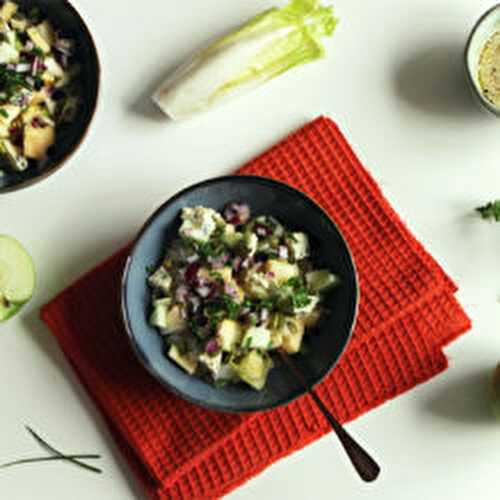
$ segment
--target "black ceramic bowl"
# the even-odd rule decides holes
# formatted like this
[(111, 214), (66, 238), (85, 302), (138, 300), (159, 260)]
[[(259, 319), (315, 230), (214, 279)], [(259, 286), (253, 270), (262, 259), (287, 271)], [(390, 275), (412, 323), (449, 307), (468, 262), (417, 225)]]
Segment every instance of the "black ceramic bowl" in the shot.
[(74, 60), (80, 64), (81, 68), (80, 74), (82, 93), (81, 105), (80, 110), (75, 121), (67, 126), (57, 129), (56, 142), (50, 151), (48, 163), (41, 168), (33, 167), (23, 172), (6, 172), (0, 179), (0, 194), (24, 188), (44, 179), (61, 168), (82, 142), (91, 123), (97, 104), (100, 80), (100, 66), (96, 48), (91, 35), (85, 23), (76, 10), (67, 0), (15, 0), (21, 10), (26, 11), (33, 7), (39, 7), (41, 11), (51, 22), (56, 29), (61, 31), (65, 36), (73, 39), (76, 43)]
[(218, 178), (195, 185), (181, 192), (168, 201), (151, 216), (138, 236), (129, 256), (124, 271), (121, 294), (123, 320), (132, 346), (143, 365), (166, 387), (186, 400), (211, 409), (230, 412), (249, 412), (267, 410), (290, 402), (304, 393), (278, 357), (274, 357), (275, 366), (270, 373), (265, 390), (258, 392), (242, 384), (217, 388), (188, 374), (166, 357), (164, 343), (157, 331), (148, 324), (151, 296), (147, 283), (147, 267), (160, 265), (169, 242), (176, 239), (180, 221), (179, 213), (183, 207), (200, 205), (220, 210), (231, 201), (241, 201), (249, 204), (254, 215), (272, 215), (292, 229), (306, 232), (310, 236), (313, 262), (319, 267), (331, 269), (341, 277), (342, 285), (327, 296), (325, 305), (331, 311), (318, 331), (307, 338), (307, 353), (295, 356), (295, 360), (313, 386), (328, 374), (338, 361), (349, 341), (356, 317), (358, 300), (358, 288), (356, 271), (348, 246), (335, 224), (322, 209), (302, 193), (284, 184), (258, 177), (244, 177), (232, 176)]

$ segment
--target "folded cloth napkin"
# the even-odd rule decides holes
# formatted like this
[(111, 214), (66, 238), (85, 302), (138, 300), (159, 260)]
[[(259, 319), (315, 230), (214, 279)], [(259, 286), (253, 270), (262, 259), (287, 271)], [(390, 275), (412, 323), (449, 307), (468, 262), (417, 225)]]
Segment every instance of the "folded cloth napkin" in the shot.
[[(470, 328), (470, 321), (454, 297), (456, 287), (436, 262), (406, 228), (354, 154), (336, 125), (329, 119), (320, 117), (238, 171), (239, 174), (265, 176), (288, 183), (310, 196), (329, 213), (341, 229), (351, 248), (359, 273), (361, 296), (359, 316), (352, 340), (340, 363), (318, 389), (321, 396), (340, 421), (347, 422), (441, 372), (448, 366), (442, 347)], [(223, 496), (282, 457), (298, 450), (330, 431), (329, 426), (307, 396), (279, 409), (251, 415), (222, 414), (199, 408), (172, 395), (157, 383), (135, 359), (123, 330), (118, 305), (108, 297), (116, 297), (126, 253), (125, 249), (93, 270), (43, 308), (42, 315), (89, 393), (101, 410), (117, 442), (152, 499), (208, 499)]]

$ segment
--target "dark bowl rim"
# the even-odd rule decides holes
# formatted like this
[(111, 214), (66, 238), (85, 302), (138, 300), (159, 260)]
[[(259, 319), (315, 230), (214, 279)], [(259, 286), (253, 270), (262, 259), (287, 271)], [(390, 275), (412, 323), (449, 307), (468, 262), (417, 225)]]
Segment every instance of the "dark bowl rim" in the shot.
[(350, 248), (343, 234), (337, 225), (325, 210), (307, 195), (301, 191), (285, 183), (270, 178), (253, 175), (223, 175), (199, 182), (184, 188), (161, 204), (148, 218), (130, 245), (122, 273), (120, 288), (120, 302), (121, 318), (130, 344), (137, 358), (152, 376), (163, 386), (175, 395), (188, 402), (209, 410), (233, 414), (248, 414), (272, 410), (289, 404), (303, 396), (308, 391), (300, 389), (281, 401), (258, 409), (230, 408), (218, 404), (206, 403), (205, 401), (194, 398), (182, 392), (159, 375), (137, 344), (130, 323), (128, 309), (126, 302), (126, 289), (131, 263), (144, 234), (161, 213), (169, 206), (190, 192), (219, 182), (237, 180), (248, 180), (253, 182), (262, 183), (288, 190), (293, 194), (302, 198), (313, 207), (321, 211), (327, 219), (336, 229), (346, 248), (353, 273), (353, 280), (355, 293), (351, 324), (345, 344), (323, 375), (311, 385), (311, 389), (315, 387), (328, 377), (343, 356), (352, 339), (353, 332), (356, 324), (359, 311), (360, 295), (359, 278), (355, 262)]
[(82, 16), (74, 5), (68, 0), (61, 0), (65, 4), (64, 8), (71, 10), (79, 20), (90, 41), (90, 47), (93, 51), (96, 57), (96, 97), (95, 102), (91, 110), (88, 122), (82, 132), (76, 144), (66, 153), (62, 159), (51, 168), (35, 177), (26, 180), (11, 186), (4, 187), (0, 187), (0, 195), (16, 192), (33, 186), (45, 180), (49, 177), (58, 172), (65, 166), (67, 162), (73, 158), (86, 139), (95, 117), (97, 109), (100, 103), (101, 95), (101, 63), (97, 46), (91, 32)]

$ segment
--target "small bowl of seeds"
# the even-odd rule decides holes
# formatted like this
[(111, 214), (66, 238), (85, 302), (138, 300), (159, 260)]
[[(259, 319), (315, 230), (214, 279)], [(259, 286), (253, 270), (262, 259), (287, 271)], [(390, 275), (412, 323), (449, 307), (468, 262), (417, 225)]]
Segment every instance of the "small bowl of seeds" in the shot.
[(469, 37), (465, 52), (465, 63), (468, 80), (474, 95), (481, 107), (500, 118), (500, 4), (497, 4), (486, 12), (475, 25)]

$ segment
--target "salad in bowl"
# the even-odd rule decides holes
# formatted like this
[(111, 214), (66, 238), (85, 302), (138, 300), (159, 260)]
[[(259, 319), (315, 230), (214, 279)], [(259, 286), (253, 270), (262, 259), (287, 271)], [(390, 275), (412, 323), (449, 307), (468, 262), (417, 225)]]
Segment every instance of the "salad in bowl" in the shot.
[(242, 382), (259, 391), (265, 387), (268, 375), (273, 366), (272, 354), (280, 348), (292, 355), (300, 353), (305, 336), (316, 328), (326, 311), (322, 304), (325, 294), (339, 283), (339, 278), (328, 269), (317, 269), (311, 259), (310, 240), (306, 232), (292, 231), (271, 215), (260, 215), (253, 218), (249, 204), (232, 202), (220, 213), (213, 209), (202, 206), (182, 208), (178, 239), (168, 244), (162, 264), (152, 271), (147, 280), (151, 290), (151, 309), (150, 322), (164, 338), (168, 357), (189, 374), (202, 378), (218, 386)]
[(29, 168), (46, 164), (50, 150), (56, 142), (58, 128), (73, 121), (78, 111), (80, 95), (78, 80), (79, 65), (74, 61), (75, 42), (67, 37), (36, 7), (23, 11), (15, 2), (5, 1), (0, 8), (0, 175), (9, 172), (21, 172)]

